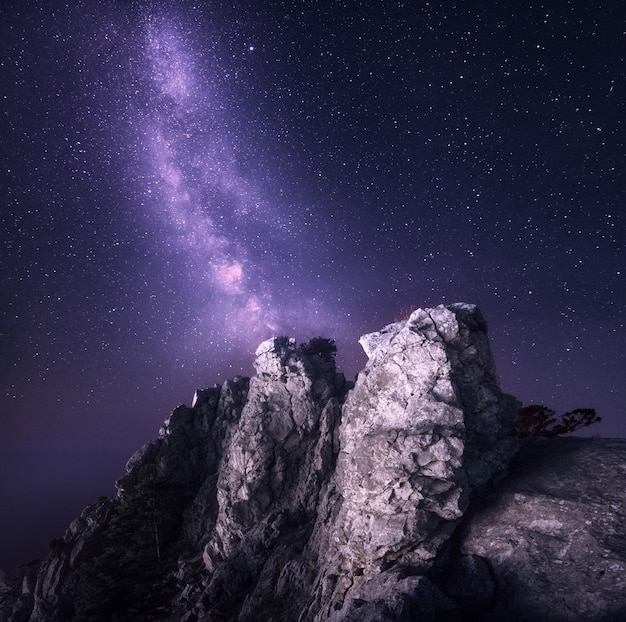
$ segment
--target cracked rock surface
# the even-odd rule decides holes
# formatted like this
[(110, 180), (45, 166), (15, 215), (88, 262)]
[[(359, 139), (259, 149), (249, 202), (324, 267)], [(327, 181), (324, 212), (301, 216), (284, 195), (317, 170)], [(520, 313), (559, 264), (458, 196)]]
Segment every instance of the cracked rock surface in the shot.
[[(91, 505), (52, 546), (47, 560), (26, 566), (0, 587), (0, 621), (60, 622), (165, 620), (171, 622), (263, 621), (286, 622), (428, 620), (574, 620), (572, 611), (584, 611), (584, 619), (610, 621), (623, 603), (625, 446), (619, 442), (548, 439), (545, 445), (525, 442), (510, 476), (505, 476), (520, 442), (516, 435), (518, 401), (500, 391), (482, 314), (474, 305), (458, 304), (414, 311), (409, 318), (360, 339), (369, 361), (353, 385), (337, 372), (332, 357), (303, 350), (287, 337), (272, 338), (258, 346), (254, 379), (238, 377), (219, 386), (197, 391), (191, 406), (177, 407), (156, 438), (131, 457), (116, 496)], [(560, 466), (551, 472), (552, 454)]]
[(458, 533), (441, 573), (444, 588), (465, 612), (464, 620), (494, 622), (577, 622), (581, 620), (596, 622), (619, 622), (626, 619), (626, 439), (567, 438), (525, 438), (522, 449), (512, 463), (510, 475), (486, 494), (477, 499)]
[(474, 490), (503, 474), (518, 444), (514, 436), (519, 403), (499, 389), (487, 338), (485, 321), (475, 305), (458, 304), (413, 312), (407, 321), (395, 323), (360, 340), (369, 360), (344, 404), (340, 434), (340, 449), (333, 481), (336, 498), (334, 519), (319, 526), (322, 541), (326, 535), (324, 570), (322, 575), (317, 619), (342, 619), (363, 603), (372, 581), (380, 584), (380, 575), (398, 570), (413, 575), (424, 573), (465, 512)]

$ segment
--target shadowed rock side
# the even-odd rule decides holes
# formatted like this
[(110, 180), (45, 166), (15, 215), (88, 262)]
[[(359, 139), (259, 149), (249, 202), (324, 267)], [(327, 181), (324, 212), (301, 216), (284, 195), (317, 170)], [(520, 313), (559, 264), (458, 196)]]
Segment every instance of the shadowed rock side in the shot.
[[(335, 364), (318, 356), (305, 354), (285, 337), (265, 341), (257, 350), (255, 365), (257, 376), (251, 380), (248, 399), (221, 463), (217, 481), (217, 510), (215, 522), (207, 527), (203, 540), (203, 569), (183, 579), (187, 586), (183, 607), (189, 620), (245, 620), (276, 619), (296, 619), (303, 602), (310, 597), (308, 584), (294, 585), (291, 581), (290, 562), (299, 558), (311, 532), (320, 502), (334, 469), (338, 446), (337, 432), (341, 418), (341, 405), (350, 386), (335, 369)], [(188, 588), (195, 581), (198, 585), (193, 591)]]
[[(323, 552), (322, 572), (314, 608), (316, 620), (342, 620), (352, 611), (360, 610), (377, 590), (394, 596), (393, 616), (399, 616), (418, 586), (432, 600), (432, 589), (421, 577), (467, 508), (471, 494), (478, 487), (503, 474), (517, 444), (514, 436), (519, 402), (500, 392), (486, 334), (486, 325), (479, 311), (472, 305), (458, 304), (427, 310), (417, 309), (406, 322), (395, 323), (360, 340), (369, 360), (344, 404), (337, 469), (333, 479), (332, 520), (320, 519), (313, 541)], [(375, 599), (367, 604), (373, 620), (390, 616), (388, 601)], [(399, 580), (405, 574), (414, 576)]]
[(467, 622), (579, 622), (622, 622), (626, 616), (626, 440), (566, 438), (546, 439), (532, 438), (524, 441), (523, 447), (512, 463), (510, 475), (474, 502), (448, 552), (442, 555), (434, 575), (448, 594), (456, 599)]
[[(560, 467), (553, 474), (544, 446), (528, 443), (517, 459), (514, 475), (501, 481), (519, 442), (516, 436), (517, 401), (499, 390), (482, 315), (473, 305), (459, 304), (415, 311), (410, 318), (360, 339), (370, 360), (353, 387), (336, 371), (333, 360), (303, 351), (287, 338), (274, 338), (258, 346), (254, 379), (239, 378), (196, 393), (191, 407), (177, 407), (158, 435), (129, 460), (126, 475), (118, 481), (118, 495), (90, 506), (52, 546), (47, 560), (24, 567), (0, 590), (0, 621), (61, 622), (128, 620), (277, 622), (421, 620), (579, 620), (574, 611), (585, 611), (585, 620), (611, 620), (623, 601), (624, 490), (609, 464), (622, 473), (626, 467), (625, 444), (549, 442)], [(603, 469), (593, 469), (597, 454), (611, 449)], [(567, 586), (584, 578), (585, 590)], [(607, 478), (609, 490), (603, 490), (599, 477)], [(584, 561), (585, 551), (591, 551), (592, 563)], [(548, 589), (564, 594), (559, 601)]]

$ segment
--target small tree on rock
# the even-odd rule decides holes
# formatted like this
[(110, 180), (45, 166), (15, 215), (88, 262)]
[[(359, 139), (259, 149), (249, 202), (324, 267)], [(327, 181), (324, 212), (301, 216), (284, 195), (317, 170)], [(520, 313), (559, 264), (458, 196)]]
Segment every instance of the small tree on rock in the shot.
[(601, 417), (597, 416), (595, 409), (588, 408), (576, 409), (557, 417), (555, 411), (543, 405), (531, 405), (520, 409), (520, 428), (521, 436), (526, 437), (530, 436), (553, 437), (575, 431), (601, 421)]
[(112, 620), (129, 620), (144, 622), (161, 619), (168, 608), (175, 585), (164, 578), (175, 571), (178, 555), (177, 547), (186, 499), (184, 491), (164, 480), (145, 478), (122, 496), (115, 499), (113, 507), (99, 539), (99, 546), (91, 558), (85, 559), (77, 569), (73, 622), (108, 622)]
[(334, 340), (320, 337), (315, 337), (308, 342), (300, 345), (300, 350), (305, 353), (311, 355), (316, 355), (326, 361), (331, 362), (333, 361), (337, 351), (337, 348)]

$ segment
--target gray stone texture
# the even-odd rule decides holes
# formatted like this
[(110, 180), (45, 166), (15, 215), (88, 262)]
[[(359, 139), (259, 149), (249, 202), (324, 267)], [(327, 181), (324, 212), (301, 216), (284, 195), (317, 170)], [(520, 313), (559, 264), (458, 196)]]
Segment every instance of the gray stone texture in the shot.
[(626, 439), (548, 438), (525, 439), (523, 448), (513, 461), (511, 474), (486, 494), (477, 499), (459, 531), (458, 538), (447, 560), (442, 587), (474, 616), (465, 619), (498, 622), (618, 622), (626, 619)]
[(333, 481), (337, 495), (335, 516), (330, 524), (324, 522), (319, 528), (328, 538), (324, 576), (316, 619), (342, 618), (337, 612), (352, 607), (351, 599), (364, 600), (356, 593), (366, 593), (369, 582), (381, 572), (397, 567), (423, 573), (464, 514), (474, 489), (503, 474), (516, 447), (515, 429), (520, 403), (500, 391), (486, 333), (486, 324), (479, 310), (474, 305), (458, 304), (413, 312), (406, 322), (398, 322), (359, 340), (369, 358), (344, 406), (340, 431), (340, 449)]
[[(115, 620), (340, 622), (515, 620), (577, 620), (610, 621), (624, 619), (626, 441), (563, 439), (525, 439), (508, 476), (509, 463), (521, 443), (517, 436), (518, 401), (500, 391), (483, 318), (474, 305), (458, 304), (414, 311), (409, 318), (360, 339), (369, 361), (353, 385), (337, 372), (332, 357), (307, 352), (285, 337), (269, 339), (257, 348), (254, 379), (238, 378), (196, 393), (191, 406), (178, 406), (158, 434), (129, 460), (116, 497), (91, 505), (52, 546), (47, 560), (24, 567), (0, 586), (0, 621), (54, 622)], [(121, 592), (135, 599), (122, 604)]]

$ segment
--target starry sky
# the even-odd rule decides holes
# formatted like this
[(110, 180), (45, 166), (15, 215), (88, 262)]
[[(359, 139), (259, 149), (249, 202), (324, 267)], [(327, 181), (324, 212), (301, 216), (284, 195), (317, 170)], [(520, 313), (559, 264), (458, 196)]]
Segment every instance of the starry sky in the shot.
[(357, 338), (395, 320), (411, 308), (463, 301), (477, 304), (485, 314), (502, 387), (525, 403), (545, 403), (558, 411), (593, 406), (604, 420), (587, 433), (625, 437), (626, 185), (624, 181), (625, 49), (621, 1), (489, 2), (296, 1), (4, 0), (0, 8), (0, 379), (0, 567), (7, 569), (42, 554), (86, 504), (111, 493), (129, 455), (154, 436), (174, 406), (191, 400), (194, 390), (240, 374), (251, 375), (255, 346), (269, 336), (285, 334), (303, 341), (318, 335), (337, 339), (339, 367), (351, 378), (365, 363)]

